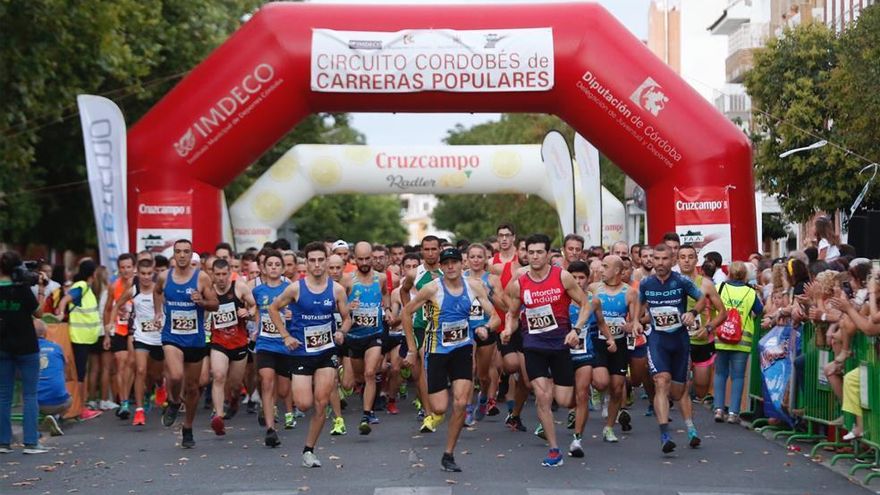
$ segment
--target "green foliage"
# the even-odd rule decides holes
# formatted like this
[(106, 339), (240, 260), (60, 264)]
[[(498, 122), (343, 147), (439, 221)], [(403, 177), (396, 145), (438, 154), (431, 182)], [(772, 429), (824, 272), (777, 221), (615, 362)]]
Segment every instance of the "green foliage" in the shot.
[(400, 221), (401, 210), (399, 198), (393, 195), (369, 196), (357, 194), (315, 197), (294, 214), (293, 220), (302, 245), (313, 240), (322, 240), (327, 237), (340, 238), (352, 242), (360, 240), (368, 240), (381, 243), (405, 242), (407, 233)]
[(783, 220), (782, 215), (775, 213), (762, 214), (762, 234), (763, 240), (775, 240), (785, 238), (788, 234), (785, 229), (786, 224)]
[[(438, 228), (451, 231), (458, 238), (473, 240), (482, 239), (493, 233), (497, 224), (505, 221), (514, 223), (520, 233), (543, 232), (561, 239), (560, 227), (555, 209), (539, 198), (512, 194), (487, 196), (473, 195), (443, 195), (434, 213), (434, 219)], [(575, 131), (558, 117), (544, 114), (503, 114), (499, 122), (490, 122), (467, 128), (460, 125), (448, 132), (445, 143), (454, 145), (541, 144), (548, 131), (555, 129), (563, 133), (569, 143), (573, 143)], [(624, 174), (609, 160), (600, 154), (601, 183), (618, 198), (624, 197)]]
[[(745, 84), (755, 108), (755, 174), (761, 188), (768, 193), (777, 195), (785, 216), (796, 221), (808, 220), (817, 210), (828, 211), (848, 208), (866, 179), (857, 173), (867, 163), (832, 145), (779, 159), (780, 153), (812, 144), (821, 138), (868, 152), (877, 153), (877, 113), (880, 109), (877, 74), (880, 64), (877, 60), (878, 16), (876, 7), (864, 10), (863, 15), (870, 14), (860, 32), (852, 31), (840, 39), (823, 24), (813, 23), (789, 29), (755, 54), (753, 69), (746, 75)], [(846, 66), (840, 61), (847, 58)]]
[[(829, 101), (833, 109), (835, 117), (834, 125), (838, 130), (837, 135), (845, 146), (874, 161), (880, 161), (880, 4), (866, 8), (862, 11), (854, 26), (843, 33), (839, 43), (838, 66), (832, 70), (829, 85), (834, 96)], [(880, 208), (880, 185), (875, 183), (865, 202), (866, 206), (872, 204), (874, 208)], [(859, 178), (851, 189), (853, 197), (857, 194), (867, 177)]]
[(168, 0), (92, 0), (84, 3), (58, 0), (0, 1), (0, 92), (4, 100), (0, 117), (0, 239), (17, 244), (36, 242), (79, 250), (96, 242), (75, 99), (78, 93), (104, 94), (120, 105), (130, 125), (138, 119), (174, 85), (184, 73), (194, 67), (239, 26), (241, 17), (263, 3), (258, 0), (190, 0), (183, 2)]

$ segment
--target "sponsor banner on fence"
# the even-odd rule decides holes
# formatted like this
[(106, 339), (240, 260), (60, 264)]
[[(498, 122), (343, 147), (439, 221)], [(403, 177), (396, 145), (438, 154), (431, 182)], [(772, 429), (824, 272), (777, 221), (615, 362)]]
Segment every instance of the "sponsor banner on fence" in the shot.
[(115, 103), (104, 97), (88, 95), (78, 95), (77, 99), (83, 132), (87, 171), (99, 242), (100, 264), (115, 269), (119, 254), (127, 252), (129, 248), (126, 193), (127, 181), (126, 127), (123, 115)]
[(402, 93), (428, 91), (467, 92), (513, 92), (548, 91), (554, 87), (554, 59), (553, 36), (551, 28), (489, 30), (415, 29), (392, 32), (339, 31), (327, 29), (313, 29), (311, 52), (311, 90), (318, 92), (363, 93)]
[(727, 188), (719, 186), (697, 186), (684, 189), (675, 189), (674, 204), (676, 231), (680, 237), (682, 244), (691, 244), (697, 249), (699, 257), (711, 251), (719, 252), (726, 266), (730, 263), (732, 255), (729, 198)]
[(170, 257), (173, 253), (173, 244), (176, 240), (183, 239), (192, 240), (192, 196), (190, 192), (178, 191), (149, 191), (138, 194), (137, 215), (137, 251), (147, 250)]

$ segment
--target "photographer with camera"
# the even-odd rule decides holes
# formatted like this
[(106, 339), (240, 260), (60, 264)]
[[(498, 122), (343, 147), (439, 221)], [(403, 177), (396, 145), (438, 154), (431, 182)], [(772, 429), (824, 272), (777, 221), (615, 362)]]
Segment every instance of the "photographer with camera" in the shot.
[(51, 298), (53, 293), (57, 290), (61, 288), (60, 284), (51, 278), (53, 269), (52, 265), (42, 260), (38, 262), (25, 262), (25, 268), (32, 268), (27, 264), (31, 263), (33, 267), (32, 270), (37, 277), (37, 282), (30, 287), (42, 309), (44, 304), (47, 298)]
[(22, 386), (23, 406), (24, 454), (38, 454), (47, 452), (46, 448), (39, 444), (37, 427), (39, 410), (37, 398), (40, 364), (39, 347), (32, 317), (39, 316), (39, 305), (29, 286), (36, 284), (37, 276), (24, 267), (18, 254), (12, 251), (7, 251), (0, 256), (0, 453), (12, 453), (10, 446), (12, 434), (11, 423), (11, 412), (16, 371), (20, 374)]

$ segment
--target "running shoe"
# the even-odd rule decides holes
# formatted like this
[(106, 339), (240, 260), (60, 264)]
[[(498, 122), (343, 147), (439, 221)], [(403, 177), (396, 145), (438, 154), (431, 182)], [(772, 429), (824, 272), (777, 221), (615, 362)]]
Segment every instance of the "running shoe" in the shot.
[(488, 413), (488, 402), (482, 394), (478, 396), (478, 406), (475, 412), (475, 417), (476, 421), (482, 421)]
[(133, 426), (141, 426), (145, 425), (145, 410), (142, 408), (136, 408), (134, 416), (132, 423)]
[(425, 417), (422, 426), (420, 430), (423, 433), (431, 433), (435, 432), (437, 428), (443, 420), (443, 416), (438, 416), (433, 414)]
[(487, 404), (487, 416), (495, 416), (500, 414), (500, 411), (497, 405), (497, 402), (495, 398), (489, 398)]
[(677, 445), (672, 441), (671, 436), (667, 433), (661, 433), (661, 449), (664, 454), (668, 454), (674, 451)]
[(221, 415), (215, 415), (212, 419), (210, 425), (213, 430), (217, 436), (221, 436), (225, 435), (225, 425)]
[(511, 414), (509, 414), (505, 421), (506, 426), (512, 431), (518, 431), (523, 432), (527, 431), (527, 429), (519, 416), (514, 416)]
[(95, 410), (100, 410), (98, 401), (91, 400), (86, 402), (86, 406), (88, 409)]
[(181, 447), (186, 449), (193, 448), (195, 445), (193, 434), (193, 430), (190, 428), (182, 428), (182, 436)]
[(5, 454), (12, 453), (13, 449), (7, 444), (2, 444), (4, 445), (0, 445), (0, 454)]
[(616, 443), (619, 441), (614, 432), (612, 427), (604, 426), (602, 433), (604, 442), (612, 443)]
[(181, 403), (174, 403), (169, 401), (168, 405), (163, 412), (162, 418), (162, 422), (164, 426), (168, 427), (172, 426), (175, 422), (181, 407)]
[(248, 401), (246, 405), (246, 412), (249, 414), (255, 414), (256, 412), (256, 402), (252, 400), (248, 399)]
[(321, 463), (315, 454), (311, 450), (303, 453), (302, 457), (303, 461), (302, 465), (305, 467), (312, 468), (321, 467)]
[(569, 429), (574, 429), (576, 420), (576, 411), (575, 409), (571, 409), (568, 414), (566, 428)]
[(395, 415), (399, 414), (399, 408), (398, 408), (396, 399), (389, 399), (386, 409), (388, 414)]
[(574, 435), (571, 443), (569, 449), (568, 455), (575, 458), (584, 458), (584, 453), (581, 442), (581, 438), (576, 435)]
[(655, 415), (655, 413), (653, 405), (649, 405), (646, 411), (645, 416), (647, 417), (651, 417)]
[(554, 448), (549, 450), (547, 457), (544, 458), (542, 462), (542, 466), (551, 467), (558, 467), (564, 465), (564, 459), (559, 448)]
[(25, 445), (23, 452), (25, 454), (41, 454), (48, 453), (49, 449), (41, 444), (37, 443), (32, 445)]
[(723, 423), (725, 419), (725, 415), (723, 409), (717, 407), (714, 411), (714, 421), (717, 423)]
[(476, 421), (474, 416), (475, 406), (469, 403), (466, 407), (466, 416), (464, 422), (464, 426), (469, 427), (473, 427)]
[(740, 423), (740, 419), (738, 414), (734, 413), (729, 413), (727, 417), (727, 423), (730, 424), (738, 424)]
[(373, 410), (376, 411), (384, 411), (387, 403), (387, 397), (384, 395), (379, 395), (376, 399), (373, 406)]
[(689, 448), (698, 448), (701, 444), (701, 438), (699, 437), (697, 429), (693, 426), (689, 426), (687, 429), (687, 433), (689, 440)]
[(542, 424), (539, 422), (536, 427), (534, 434), (539, 438), (546, 441), (547, 439), (545, 431)]
[(346, 435), (347, 431), (346, 430), (346, 426), (343, 417), (336, 417), (333, 421), (333, 426), (330, 432), (331, 435), (335, 436)]
[(240, 400), (236, 397), (230, 401), (229, 405), (226, 409), (224, 416), (223, 414), (223, 419), (226, 420), (232, 419), (237, 413), (239, 409), (240, 405)]
[(361, 419), (359, 426), (359, 433), (362, 435), (369, 435), (372, 430), (370, 424), (370, 419), (368, 415), (363, 415)]
[(165, 403), (167, 402), (167, 391), (164, 385), (157, 388), (155, 394), (155, 404), (160, 407), (165, 407)]
[(96, 418), (102, 414), (102, 411), (94, 410), (85, 408), (80, 411), (79, 417), (79, 421), (85, 421), (90, 420)]
[(618, 414), (617, 421), (621, 426), (622, 432), (627, 432), (632, 430), (631, 420), (631, 416), (627, 410), (621, 409)]
[(424, 420), (426, 416), (426, 412), (425, 410), (420, 408), (417, 413), (417, 421), (422, 421)]
[(265, 437), (264, 442), (267, 447), (273, 448), (279, 446), (281, 443), (276, 431), (273, 427), (269, 429), (267, 429)]
[(100, 410), (104, 411), (116, 409), (120, 407), (120, 405), (112, 401), (105, 400), (101, 400), (103, 401), (100, 401)]
[(291, 412), (286, 412), (284, 419), (284, 429), (292, 429), (296, 427), (297, 423), (295, 417), (295, 413)]
[(408, 394), (408, 388), (406, 383), (405, 382), (400, 385), (398, 390), (398, 394), (401, 399), (406, 399)]
[(453, 454), (444, 453), (442, 457), (441, 462), (442, 470), (448, 472), (462, 472), (461, 468), (456, 465)]
[(380, 422), (379, 418), (378, 418), (374, 412), (370, 412), (368, 416), (369, 422), (371, 425), (374, 424), (379, 424)]
[(411, 403), (415, 409), (420, 410), (418, 409), (423, 409), (422, 404), (419, 398), (417, 396)]
[(63, 430), (61, 429), (60, 425), (54, 415), (46, 415), (43, 422), (45, 428), (49, 431), (51, 436), (63, 436), (64, 434)]
[(294, 407), (293, 416), (297, 419), (305, 417), (305, 413), (297, 408), (298, 407)]
[(131, 412), (129, 402), (130, 401), (124, 400), (117, 411), (117, 417), (122, 420), (127, 420), (131, 416)]

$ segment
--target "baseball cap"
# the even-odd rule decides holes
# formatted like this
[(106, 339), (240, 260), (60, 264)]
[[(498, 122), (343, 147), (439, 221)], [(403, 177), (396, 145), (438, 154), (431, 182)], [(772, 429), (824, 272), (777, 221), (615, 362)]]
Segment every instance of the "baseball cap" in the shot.
[(349, 244), (345, 241), (340, 239), (334, 242), (331, 247), (331, 251), (335, 251), (342, 248), (349, 249)]
[(445, 248), (440, 254), (440, 258), (439, 260), (441, 263), (447, 260), (452, 259), (462, 261), (463, 259), (461, 252), (455, 248)]

